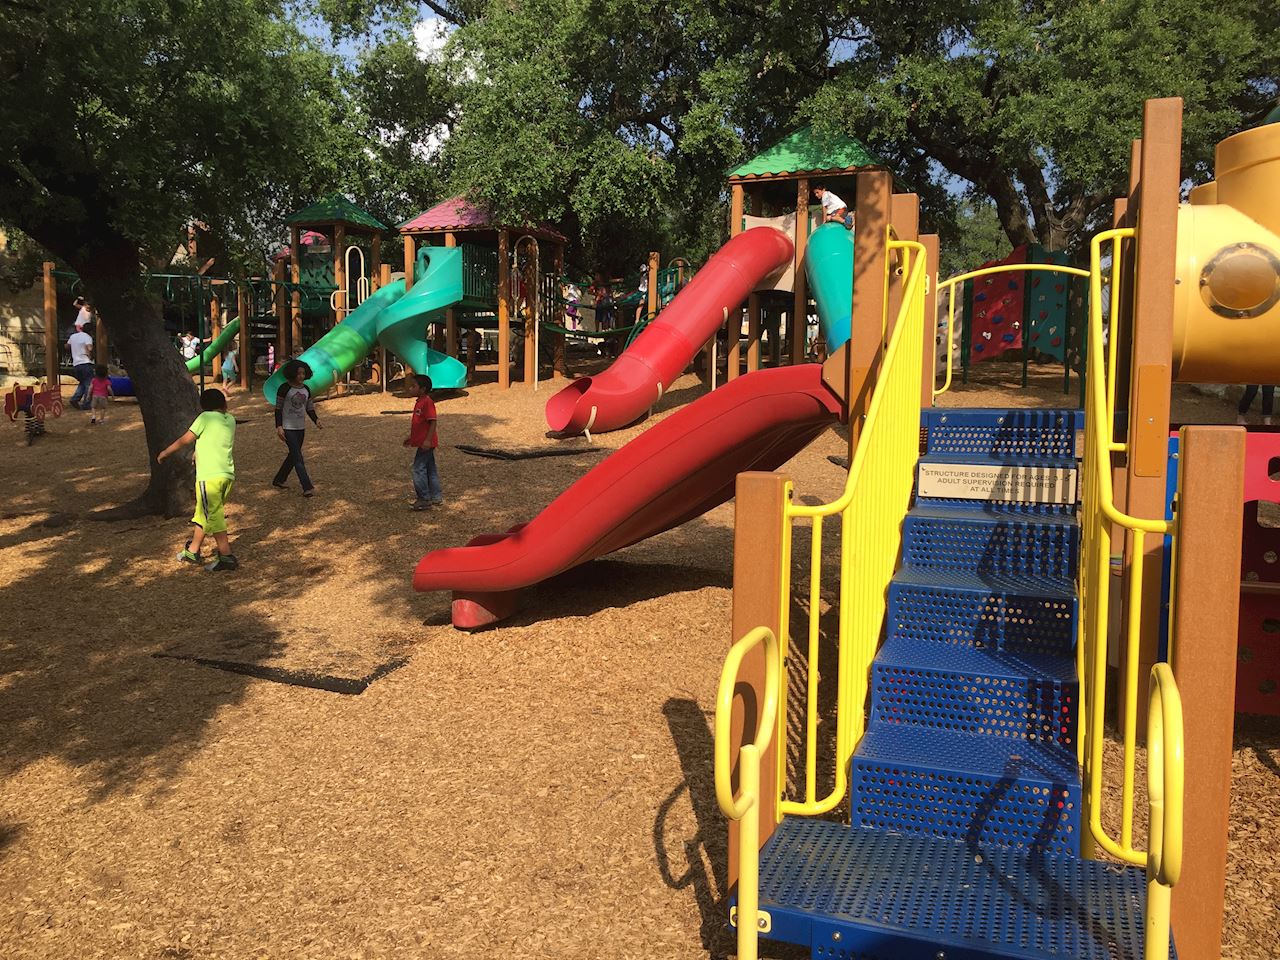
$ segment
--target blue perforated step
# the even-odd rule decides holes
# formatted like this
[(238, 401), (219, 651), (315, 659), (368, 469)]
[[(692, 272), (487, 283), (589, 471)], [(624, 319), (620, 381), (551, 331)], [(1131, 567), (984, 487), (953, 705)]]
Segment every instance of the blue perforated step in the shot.
[(1014, 650), (953, 645), (894, 637), (883, 646), (872, 666), (871, 723), (908, 724), (948, 731), (1045, 742), (1071, 749), (1075, 743), (1078, 686), (1071, 658)]
[(1074, 753), (1053, 743), (947, 731), (918, 726), (880, 723), (869, 726), (850, 763), (851, 820), (858, 826), (965, 841), (982, 846), (1054, 851), (1066, 857), (1078, 853), (1081, 786)]
[(979, 574), (955, 570), (923, 570), (909, 566), (898, 571), (889, 587), (887, 635), (949, 644), (986, 647), (1067, 656), (1074, 650), (1076, 600), (1073, 582), (1063, 577), (1019, 575)]
[(760, 906), (770, 915), (771, 938), (809, 946), (812, 957), (835, 960), (973, 960), (996, 957), (1031, 960), (1141, 960), (1143, 953), (1145, 888), (1142, 869), (1008, 849), (976, 850), (964, 843), (857, 828), (819, 819), (785, 818), (762, 850)]
[(985, 574), (1045, 576), (1067, 578), (1075, 576), (1078, 556), (1078, 528), (1073, 518), (1061, 516), (1038, 516), (993, 505), (977, 504), (970, 506), (920, 504), (911, 510), (905, 520), (903, 531), (902, 563), (920, 570), (955, 569)]
[(1011, 462), (1069, 461), (1077, 456), (1077, 431), (1084, 429), (1083, 411), (1068, 409), (1023, 409), (935, 408), (922, 411), (921, 428), (924, 441), (922, 453), (933, 456), (953, 456), (965, 462), (977, 463), (992, 460)]

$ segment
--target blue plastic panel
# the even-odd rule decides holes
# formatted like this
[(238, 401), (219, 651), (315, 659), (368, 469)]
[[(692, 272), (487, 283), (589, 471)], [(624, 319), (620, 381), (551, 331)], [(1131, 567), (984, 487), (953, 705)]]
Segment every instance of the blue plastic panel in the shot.
[(922, 428), (927, 438), (925, 449), (926, 454), (963, 455), (973, 463), (988, 460), (1016, 461), (1073, 459), (1076, 454), (1076, 431), (1083, 428), (1084, 420), (1081, 411), (1057, 409), (969, 409), (935, 408), (922, 412)]
[(1017, 516), (1007, 511), (1000, 517), (979, 507), (970, 508), (917, 505), (908, 515), (904, 524), (903, 563), (918, 569), (955, 569), (987, 574), (1045, 576), (1063, 578), (1075, 577), (1078, 559), (1078, 528), (1073, 519), (1058, 517)]
[[(786, 818), (761, 852), (761, 905), (773, 918), (773, 938), (808, 945), (816, 956), (881, 960), (935, 960), (941, 952), (949, 960), (996, 957), (1030, 960), (1139, 960), (1143, 955), (1145, 881), (1142, 869), (1048, 855), (1029, 856), (1016, 850), (975, 850), (964, 843), (850, 828), (830, 821)], [(819, 947), (839, 947), (844, 953), (817, 954)]]
[(896, 574), (889, 588), (888, 635), (955, 645), (975, 646), (1070, 656), (1074, 649), (1076, 600), (1073, 585), (1059, 578), (983, 576), (956, 571), (923, 571), (907, 567)]
[(1050, 744), (952, 732), (921, 727), (873, 724), (861, 741), (850, 765), (851, 818), (855, 826), (965, 841), (982, 847), (1051, 850), (1066, 856), (1078, 855), (1081, 790), (1074, 754)]

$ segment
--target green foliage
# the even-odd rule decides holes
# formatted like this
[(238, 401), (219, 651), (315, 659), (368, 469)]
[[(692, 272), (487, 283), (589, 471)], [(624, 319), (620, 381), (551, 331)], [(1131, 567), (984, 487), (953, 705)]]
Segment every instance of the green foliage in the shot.
[(980, 4), (955, 0), (922, 0), (904, 8), (854, 0), (840, 5), (841, 31), (858, 38), (832, 68), (832, 78), (809, 100), (804, 111), (821, 127), (856, 132), (887, 153), (936, 163), (994, 200), (1007, 235), (1017, 244), (1034, 238), (1054, 248), (1068, 248), (1102, 223), (1111, 198), (1125, 191), (1131, 140), (1140, 135), (1143, 100), (1150, 97), (1181, 96), (1185, 100), (1184, 153), (1186, 175), (1206, 179), (1216, 141), (1254, 121), (1275, 98), (1280, 67), (1280, 24), (1272, 0), (1251, 0), (1229, 5), (1200, 0), (994, 0)]
[(966, 200), (957, 206), (952, 242), (942, 244), (940, 255), (940, 277), (945, 278), (975, 269), (983, 264), (1003, 257), (1011, 252), (1012, 247), (1002, 227), (993, 203), (985, 200)]

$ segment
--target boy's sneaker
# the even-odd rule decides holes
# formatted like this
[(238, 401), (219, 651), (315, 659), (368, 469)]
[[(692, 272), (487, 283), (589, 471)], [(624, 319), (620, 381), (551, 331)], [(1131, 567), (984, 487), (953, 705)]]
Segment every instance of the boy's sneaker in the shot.
[(200, 556), (185, 548), (176, 555), (176, 559), (180, 562), (192, 565), (201, 565), (202, 561)]
[(429, 501), (431, 506), (434, 507), (442, 506), (444, 502), (443, 498), (436, 498)]
[(419, 499), (412, 503), (410, 509), (414, 511), (424, 511), (429, 509), (433, 505), (433, 501)]
[(273, 480), (271, 484), (275, 489), (283, 490), (287, 488), (287, 484), (283, 483), (278, 483)]
[(224, 555), (218, 554), (212, 563), (206, 564), (204, 569), (209, 572), (216, 572), (231, 571), (237, 569), (239, 565), (238, 560), (234, 555)]

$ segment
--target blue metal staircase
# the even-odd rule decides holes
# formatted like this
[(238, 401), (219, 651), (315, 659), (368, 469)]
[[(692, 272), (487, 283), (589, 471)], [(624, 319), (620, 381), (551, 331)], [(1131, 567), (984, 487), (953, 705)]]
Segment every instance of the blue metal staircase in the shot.
[[(1141, 960), (1146, 880), (1142, 869), (1080, 859), (1082, 792), (1075, 742), (1079, 692), (1074, 655), (1077, 608), (1075, 578), (1080, 546), (1075, 514), (1076, 435), (1084, 416), (1073, 410), (935, 410), (923, 412), (920, 471), (915, 504), (904, 522), (901, 564), (889, 590), (885, 637), (872, 667), (868, 727), (850, 763), (850, 825), (812, 818), (786, 817), (760, 853), (760, 907), (768, 916), (767, 938), (806, 945), (822, 960), (974, 960), (993, 957)], [(971, 498), (987, 482), (1002, 499)], [(951, 479), (935, 482), (939, 469)]]

